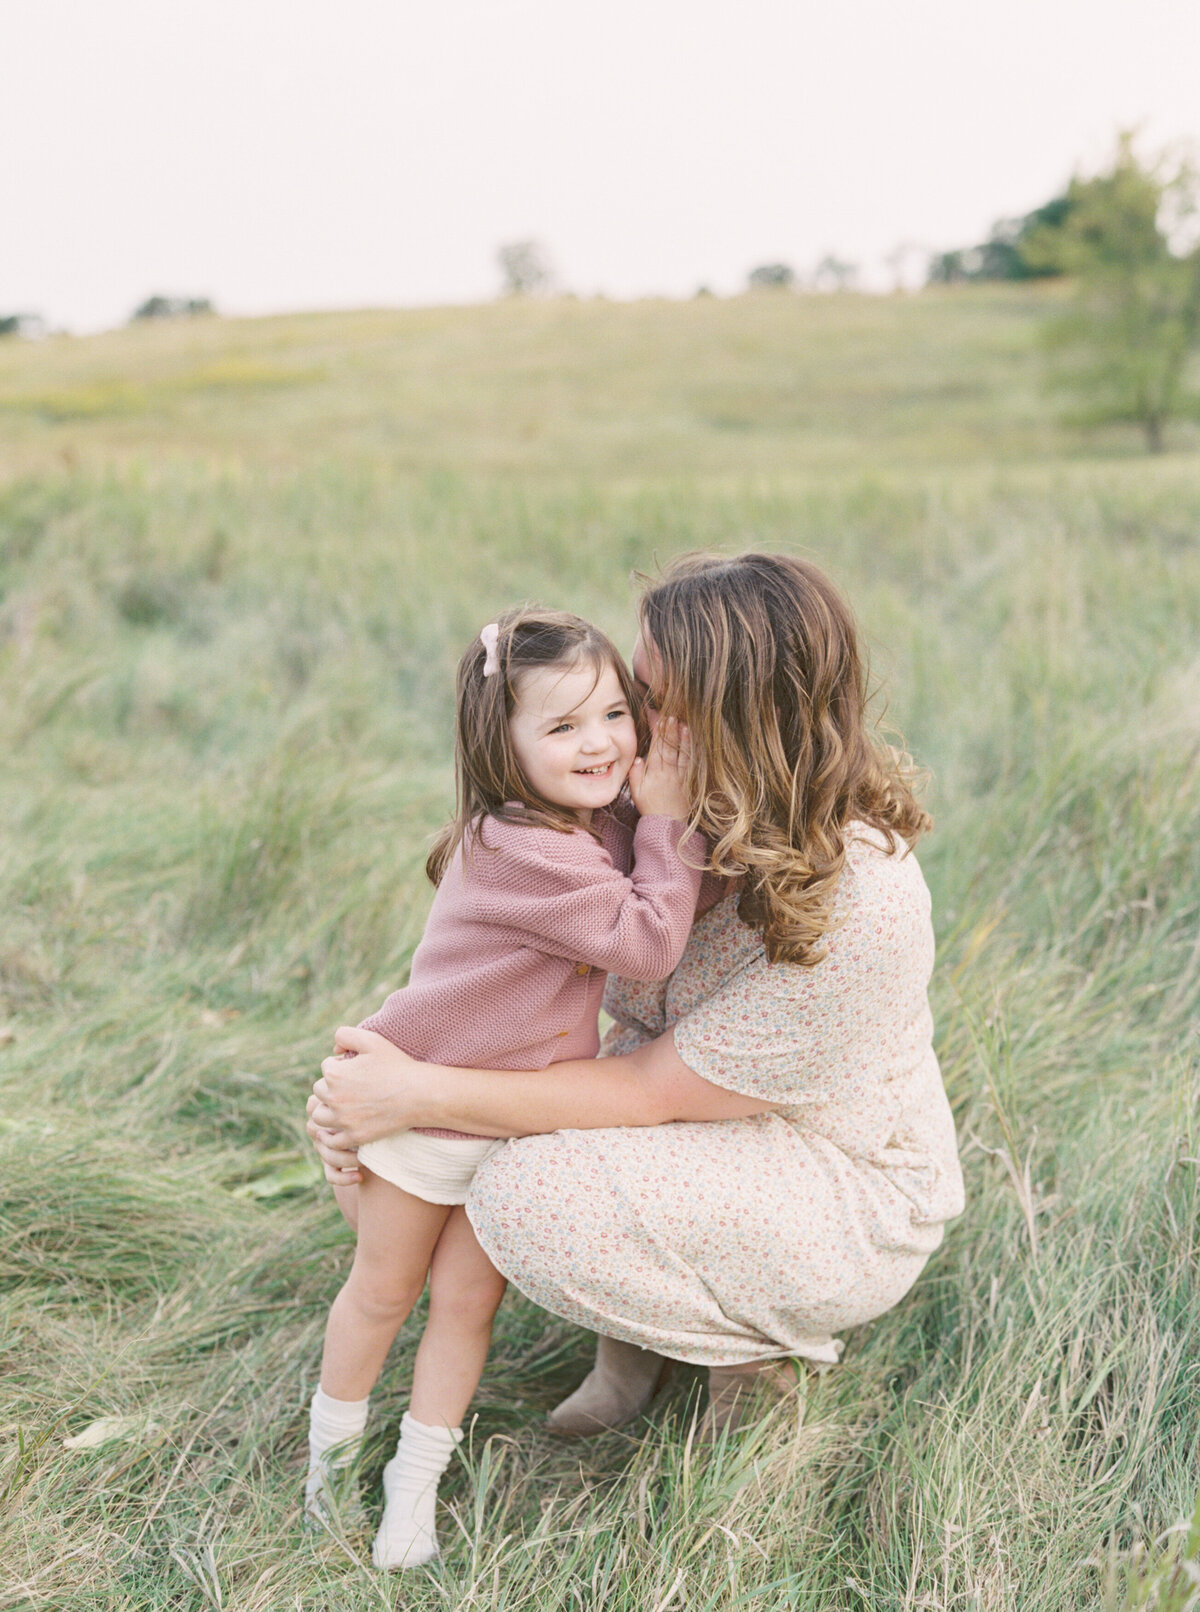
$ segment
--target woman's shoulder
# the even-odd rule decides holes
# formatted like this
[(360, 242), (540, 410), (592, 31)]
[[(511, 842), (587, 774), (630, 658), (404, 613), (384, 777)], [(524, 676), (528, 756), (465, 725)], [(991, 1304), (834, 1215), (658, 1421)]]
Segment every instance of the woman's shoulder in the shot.
[(855, 822), (847, 827), (846, 858), (835, 897), (832, 923), (823, 940), (821, 960), (812, 965), (768, 962), (760, 931), (741, 919), (736, 891), (725, 896), (707, 913), (697, 918), (685, 959), (695, 987), (695, 999), (737, 976), (752, 990), (773, 998), (810, 997), (814, 991), (845, 991), (860, 974), (864, 981), (887, 972), (886, 956), (893, 954), (902, 962), (919, 953), (923, 961), (931, 938), (929, 893), (915, 855), (905, 843), (868, 824)]
[(915, 853), (898, 833), (858, 819), (853, 819), (846, 824), (842, 832), (848, 858), (857, 864), (874, 864), (878, 862), (902, 862), (915, 857)]
[[(922, 1004), (932, 962), (933, 943), (927, 891), (915, 858), (904, 844), (897, 849), (874, 827), (854, 825), (830, 926), (821, 941), (821, 956), (812, 964), (768, 961), (759, 931), (739, 919), (736, 895), (728, 897), (696, 924), (690, 949), (669, 990), (668, 1014), (676, 1024), (679, 1053), (693, 1068), (697, 1042), (734, 1052), (744, 1047), (758, 1057), (784, 1050), (790, 1058), (866, 1033), (895, 1014), (897, 1002), (909, 1014)], [(709, 1076), (719, 1084), (747, 1089), (724, 1077)]]
[(933, 935), (930, 894), (916, 856), (904, 840), (868, 824), (854, 823), (847, 832), (846, 860), (834, 902), (831, 925), (823, 938), (824, 959), (811, 970), (826, 988), (876, 995), (889, 991), (897, 979), (927, 979), (933, 961)]
[[(915, 852), (900, 838), (870, 824), (855, 820), (845, 830), (845, 862), (834, 899), (835, 921), (831, 936), (860, 908), (872, 906), (881, 899), (910, 899), (928, 912), (929, 894)], [(761, 934), (739, 918), (736, 887), (726, 880), (698, 915), (693, 934), (698, 946), (726, 953), (736, 953), (742, 961), (752, 961), (762, 950)]]
[(930, 907), (929, 893), (915, 852), (899, 835), (867, 823), (856, 820), (847, 825), (845, 832), (846, 860), (835, 903), (840, 910), (880, 901), (912, 903), (927, 915)]

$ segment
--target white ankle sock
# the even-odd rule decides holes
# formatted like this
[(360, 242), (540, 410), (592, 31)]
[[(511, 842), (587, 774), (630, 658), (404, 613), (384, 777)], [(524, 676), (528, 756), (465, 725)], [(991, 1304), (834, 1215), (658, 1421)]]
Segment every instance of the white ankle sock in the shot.
[(311, 1516), (318, 1516), (327, 1508), (334, 1475), (352, 1463), (359, 1453), (368, 1415), (369, 1399), (351, 1402), (334, 1399), (318, 1387), (311, 1404), (309, 1439), (309, 1465), (305, 1494), (305, 1510)]
[(383, 1471), (385, 1507), (371, 1556), (376, 1567), (384, 1569), (420, 1566), (439, 1555), (435, 1529), (437, 1485), (463, 1436), (461, 1429), (431, 1426), (415, 1421), (409, 1413), (404, 1414), (396, 1454)]

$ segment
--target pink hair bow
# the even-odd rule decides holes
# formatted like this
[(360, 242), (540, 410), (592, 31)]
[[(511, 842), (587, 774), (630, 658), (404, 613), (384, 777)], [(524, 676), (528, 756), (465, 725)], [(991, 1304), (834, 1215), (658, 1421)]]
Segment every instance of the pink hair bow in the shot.
[(498, 648), (498, 624), (494, 622), (486, 625), (480, 632), (480, 639), (485, 649), (485, 661), (483, 669), (484, 678), (495, 674), (499, 671)]

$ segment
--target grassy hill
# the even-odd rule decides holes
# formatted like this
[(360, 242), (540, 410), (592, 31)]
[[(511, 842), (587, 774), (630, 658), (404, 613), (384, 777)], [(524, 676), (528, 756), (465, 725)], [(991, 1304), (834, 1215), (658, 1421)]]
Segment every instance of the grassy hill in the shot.
[[(804, 1418), (704, 1456), (687, 1444), (682, 1396), (651, 1426), (572, 1449), (545, 1438), (540, 1417), (587, 1360), (588, 1339), (511, 1294), (502, 1312), (441, 1574), (403, 1581), (412, 1608), (1014, 1608), (1193, 1606), (1174, 1559), (1200, 1560), (1200, 1539), (1182, 1534), (1200, 1487), (1200, 1305), (1196, 1296), (1200, 970), (1200, 459), (1185, 427), (1168, 456), (1144, 459), (1133, 434), (1084, 439), (1057, 423), (1039, 384), (1035, 335), (1053, 292), (967, 290), (901, 298), (758, 296), (677, 304), (548, 303), (139, 326), (99, 337), (0, 344), (0, 988), (0, 1607), (369, 1608), (388, 1599), (363, 1561), (369, 1522), (338, 1543), (300, 1531), (297, 1478), (322, 1323), (349, 1249), (302, 1138), (303, 1098), (334, 1024), (367, 1013), (403, 976), (427, 906), (423, 848), (447, 806), (451, 670), (462, 646), (502, 604), (529, 596), (581, 610), (630, 641), (633, 570), (684, 548), (766, 546), (810, 553), (842, 582), (860, 613), (888, 710), (932, 775), (937, 830), (921, 854), (936, 900), (938, 1047), (963, 1137), (970, 1207), (906, 1303), (849, 1338), (844, 1365), (811, 1387)], [(377, 1396), (372, 1482), (405, 1399), (408, 1333)], [(102, 1416), (124, 1418), (122, 1435), (89, 1452), (62, 1445)]]
[(291, 468), (310, 459), (355, 460), (394, 470), (465, 469), (617, 477), (670, 474), (790, 474), (938, 466), (972, 460), (1045, 459), (1080, 446), (1053, 424), (1031, 355), (1038, 324), (1059, 293), (1053, 288), (929, 291), (918, 297), (756, 295), (686, 302), (504, 302), (478, 307), (235, 320), (150, 321), (95, 338), (0, 344), (0, 412), (7, 448), (18, 468), (45, 468), (61, 456), (90, 465), (164, 455)]

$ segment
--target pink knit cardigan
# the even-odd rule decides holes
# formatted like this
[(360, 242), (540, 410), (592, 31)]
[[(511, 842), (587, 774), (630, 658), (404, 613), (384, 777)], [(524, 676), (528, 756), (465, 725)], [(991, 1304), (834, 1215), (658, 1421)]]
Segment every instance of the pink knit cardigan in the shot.
[[(565, 834), (539, 825), (485, 818), (478, 833), (456, 852), (436, 892), (423, 937), (414, 954), (409, 984), (389, 996), (380, 1010), (362, 1023), (423, 1061), (459, 1067), (541, 1069), (556, 1061), (597, 1056), (598, 1018), (607, 972), (642, 981), (659, 981), (674, 971), (686, 946), (700, 886), (705, 842), (673, 818), (641, 817), (634, 830), (617, 808), (595, 814), (600, 843), (583, 829)], [(437, 1129), (429, 1134), (451, 1136), (464, 1134)]]

